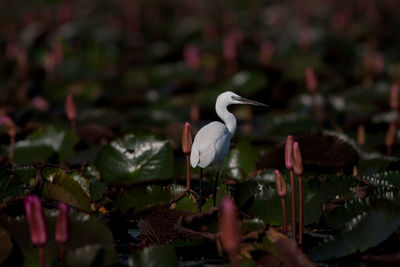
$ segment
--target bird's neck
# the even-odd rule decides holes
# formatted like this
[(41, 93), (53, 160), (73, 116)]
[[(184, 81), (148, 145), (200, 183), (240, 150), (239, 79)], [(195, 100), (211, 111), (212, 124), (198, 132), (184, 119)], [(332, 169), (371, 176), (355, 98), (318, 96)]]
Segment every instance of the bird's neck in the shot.
[(233, 136), (236, 130), (237, 124), (235, 116), (230, 112), (228, 111), (227, 107), (228, 105), (220, 103), (219, 105), (217, 100), (216, 108), (216, 112), (217, 114), (222, 120), (225, 124), (232, 136)]

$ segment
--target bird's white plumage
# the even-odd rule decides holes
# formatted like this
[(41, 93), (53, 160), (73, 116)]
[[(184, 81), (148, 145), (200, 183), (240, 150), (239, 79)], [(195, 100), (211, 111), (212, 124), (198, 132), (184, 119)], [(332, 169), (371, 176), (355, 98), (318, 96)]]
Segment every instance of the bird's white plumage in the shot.
[(236, 119), (234, 115), (227, 110), (227, 107), (232, 104), (249, 104), (253, 105), (266, 106), (266, 105), (258, 102), (243, 98), (232, 92), (228, 91), (219, 95), (216, 101), (216, 105), (215, 107), (217, 115), (222, 119), (223, 123), (215, 121), (208, 124), (199, 130), (193, 142), (191, 151), (190, 160), (192, 167), (198, 166), (204, 168), (213, 164), (221, 161), (229, 151), (230, 143), (231, 139), (235, 132), (236, 128)]
[(223, 123), (216, 121), (214, 121), (201, 128), (197, 134), (193, 143), (192, 148), (190, 159), (192, 167), (198, 166), (202, 168), (206, 167), (222, 160), (229, 151), (230, 141), (232, 136), (227, 127)]

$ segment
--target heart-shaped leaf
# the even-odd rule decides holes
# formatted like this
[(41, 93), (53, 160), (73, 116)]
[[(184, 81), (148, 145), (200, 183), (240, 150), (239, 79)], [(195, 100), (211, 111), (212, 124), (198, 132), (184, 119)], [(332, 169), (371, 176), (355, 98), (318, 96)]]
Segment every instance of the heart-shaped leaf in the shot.
[(127, 182), (133, 184), (138, 182), (149, 181), (157, 179), (167, 179), (171, 178), (172, 174), (173, 158), (172, 151), (166, 140), (162, 140), (153, 135), (128, 135), (124, 137), (113, 141), (100, 152), (96, 160), (96, 165), (101, 174), (101, 176), (106, 182), (115, 183)]

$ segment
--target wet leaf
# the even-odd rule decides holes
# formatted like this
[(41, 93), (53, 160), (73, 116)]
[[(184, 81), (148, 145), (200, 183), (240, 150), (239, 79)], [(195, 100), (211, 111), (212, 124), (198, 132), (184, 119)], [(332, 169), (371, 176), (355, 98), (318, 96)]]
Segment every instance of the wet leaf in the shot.
[(372, 197), (377, 198), (382, 198), (391, 201), (396, 204), (400, 206), (400, 173), (397, 171), (392, 171), (388, 172), (378, 173), (364, 178), (371, 184), (372, 192)]
[[(360, 210), (357, 215), (345, 223), (343, 230), (340, 234), (327, 240), (313, 249), (310, 253), (311, 258), (318, 261), (324, 261), (349, 255), (359, 251), (362, 252), (372, 247), (376, 246), (389, 237), (400, 225), (400, 208), (387, 201), (381, 200), (372, 203), (370, 209), (362, 211)], [(354, 210), (346, 209), (354, 215)]]
[(256, 162), (258, 155), (249, 142), (244, 140), (240, 140), (233, 149), (230, 150), (228, 155), (226, 159), (224, 159), (222, 167), (222, 171), (224, 175), (226, 175), (230, 178), (241, 180), (245, 178), (250, 171), (254, 171), (256, 168)]
[(119, 198), (117, 204), (123, 211), (127, 211), (129, 209), (134, 207), (136, 211), (147, 207), (155, 204), (168, 203), (172, 199), (173, 195), (169, 192), (167, 188), (161, 186), (153, 185), (146, 186), (138, 186), (128, 190), (123, 193)]
[(74, 147), (77, 143), (79, 139), (77, 135), (73, 131), (69, 130), (56, 129), (54, 126), (50, 126), (45, 129), (41, 129), (31, 134), (24, 140), (16, 142), (15, 147), (15, 155), (14, 160), (18, 163), (35, 163), (48, 160), (54, 153), (58, 153), (58, 161), (67, 161), (73, 157), (74, 153)]
[(177, 258), (174, 250), (172, 246), (168, 245), (163, 245), (157, 246), (148, 247), (144, 249), (135, 253), (132, 257), (133, 266), (136, 267), (148, 266), (149, 267), (171, 267), (178, 266)]
[(45, 185), (47, 190), (47, 195), (51, 198), (59, 201), (64, 202), (72, 206), (82, 209), (86, 211), (90, 211), (90, 202), (88, 192), (88, 183), (86, 179), (78, 175), (72, 176), (68, 174), (61, 170), (57, 170), (57, 171), (50, 174), (45, 177), (46, 181)]
[[(80, 266), (91, 266), (87, 260), (89, 256), (100, 251), (104, 254), (102, 263), (105, 265), (115, 263), (116, 259), (116, 254), (114, 248), (114, 241), (111, 231), (97, 218), (84, 213), (72, 211), (69, 215), (70, 230), (69, 237), (67, 244), (67, 261), (69, 262), (75, 255), (80, 257), (72, 260)], [(11, 237), (21, 249), (24, 256), (24, 266), (38, 266), (38, 262), (37, 249), (31, 244), (28, 224), (25, 216), (10, 218), (2, 221), (2, 223), (9, 233)], [(45, 255), (46, 265), (50, 265), (57, 259), (59, 246), (53, 238), (49, 238), (49, 242), (45, 245)], [(45, 213), (47, 229), (49, 237), (54, 237), (55, 222), (58, 212), (54, 211), (49, 211)], [(86, 251), (93, 254), (86, 255), (78, 252), (85, 250), (86, 246), (90, 248)], [(97, 248), (97, 252), (94, 248)]]
[[(240, 209), (264, 220), (264, 222), (274, 225), (282, 225), (283, 221), (282, 214), (281, 201), (276, 192), (276, 188), (275, 184), (271, 182), (253, 181), (240, 183), (236, 188), (235, 193), (235, 200)], [(318, 189), (313, 187), (307, 180), (303, 180), (303, 186), (304, 224), (306, 225), (312, 223), (318, 222), (321, 215), (321, 199)], [(291, 192), (290, 185), (288, 182), (287, 187), (288, 190), (285, 204), (287, 212), (287, 220), (291, 221), (291, 211), (290, 196)], [(298, 193), (297, 182), (295, 186), (296, 194), (296, 204), (298, 208)]]
[(172, 172), (173, 158), (171, 149), (167, 141), (159, 139), (153, 135), (128, 135), (120, 139), (115, 140), (105, 147), (102, 150), (98, 155), (95, 162), (96, 166), (100, 172), (102, 177), (106, 182), (115, 183), (127, 182), (132, 184), (145, 181), (149, 181), (157, 179), (167, 179), (171, 178)]

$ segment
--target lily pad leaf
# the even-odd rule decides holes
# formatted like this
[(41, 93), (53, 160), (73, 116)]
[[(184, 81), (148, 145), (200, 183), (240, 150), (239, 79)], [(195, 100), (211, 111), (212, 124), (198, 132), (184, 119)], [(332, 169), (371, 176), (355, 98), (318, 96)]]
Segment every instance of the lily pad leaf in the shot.
[(175, 251), (171, 245), (162, 245), (160, 246), (155, 246), (146, 248), (142, 251), (135, 253), (132, 257), (133, 267), (140, 267), (144, 266), (153, 267), (171, 267), (178, 266), (178, 263)]
[(47, 175), (45, 184), (48, 197), (59, 201), (64, 202), (72, 206), (82, 209), (86, 211), (90, 211), (90, 202), (88, 192), (88, 183), (86, 179), (80, 176), (76, 175), (72, 176), (66, 173), (59, 169), (57, 172)]
[[(103, 254), (101, 265), (109, 265), (116, 262), (116, 256), (113, 237), (111, 231), (97, 218), (81, 212), (70, 211), (68, 219), (70, 225), (69, 229), (69, 239), (67, 242), (67, 262), (74, 262), (73, 266), (91, 266), (92, 260), (92, 256), (99, 252)], [(24, 266), (39, 266), (37, 253), (37, 249), (31, 243), (28, 223), (25, 216), (5, 219), (2, 223), (12, 239), (20, 248), (24, 257)], [(45, 245), (45, 253), (46, 267), (57, 261), (59, 245), (53, 238), (49, 238), (49, 242)], [(54, 237), (55, 225), (58, 213), (57, 211), (45, 211), (46, 223), (49, 237)], [(86, 250), (87, 253), (78, 253)], [(73, 261), (70, 259), (74, 257)]]
[(170, 179), (172, 175), (173, 158), (172, 151), (166, 140), (162, 140), (153, 135), (128, 135), (122, 138), (112, 141), (110, 144), (103, 148), (96, 158), (96, 165), (101, 174), (101, 176), (106, 182), (113, 183), (118, 183), (127, 182), (132, 184), (145, 181), (149, 181), (157, 179)]
[(58, 161), (67, 161), (73, 157), (74, 153), (74, 148), (79, 140), (78, 136), (71, 130), (58, 129), (52, 126), (50, 126), (45, 129), (41, 129), (31, 134), (24, 140), (16, 141), (15, 148), (14, 162), (23, 164), (36, 163), (48, 160), (54, 153), (58, 153)]
[(385, 200), (379, 200), (371, 204), (370, 209), (360, 213), (345, 224), (344, 230), (337, 236), (330, 238), (326, 241), (313, 249), (310, 254), (311, 258), (318, 261), (324, 261), (349, 255), (359, 251), (362, 252), (372, 247), (376, 246), (389, 237), (400, 225), (400, 208), (397, 206)]
[[(276, 192), (275, 184), (271, 182), (261, 181), (248, 181), (240, 184), (236, 187), (234, 198), (240, 209), (246, 212), (263, 219), (265, 223), (276, 225), (280, 225), (283, 223), (281, 201)], [(303, 198), (304, 224), (306, 225), (312, 223), (318, 222), (321, 215), (321, 198), (318, 189), (313, 187), (314, 186), (305, 179), (303, 182)], [(291, 221), (290, 188), (290, 184), (287, 184), (287, 195), (285, 204), (287, 212), (288, 221)], [(296, 205), (298, 208), (298, 188), (296, 183), (295, 187), (296, 197)]]
[(135, 187), (124, 192), (119, 198), (117, 204), (123, 211), (127, 211), (129, 209), (134, 207), (136, 211), (149, 206), (162, 203), (167, 203), (171, 200), (173, 196), (167, 188), (161, 186), (153, 185), (149, 185), (147, 186), (141, 186)]

